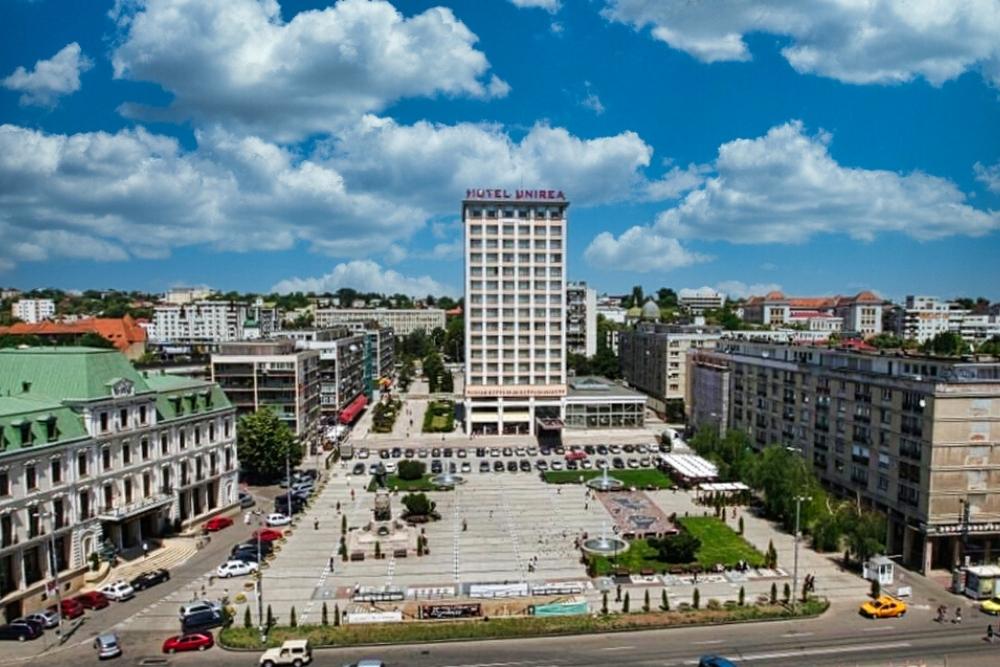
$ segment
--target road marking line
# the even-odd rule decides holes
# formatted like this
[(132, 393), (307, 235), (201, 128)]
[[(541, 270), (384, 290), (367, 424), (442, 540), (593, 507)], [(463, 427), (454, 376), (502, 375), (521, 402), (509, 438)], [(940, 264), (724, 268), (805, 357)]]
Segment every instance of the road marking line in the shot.
[(862, 631), (864, 632), (878, 632), (889, 631), (894, 628), (887, 626), (881, 626), (877, 627), (863, 628)]
[(634, 649), (634, 646), (619, 646), (615, 647), (606, 647), (598, 650), (606, 651), (629, 650)]
[(699, 645), (706, 645), (721, 644), (726, 640), (718, 639), (720, 640), (709, 640), (705, 641), (693, 642), (694, 644)]
[[(891, 643), (872, 644), (851, 646), (841, 646), (811, 649), (800, 649), (768, 653), (748, 654), (739, 656), (741, 661), (757, 661), (817, 655), (854, 652), (862, 652), (876, 650), (885, 650), (895, 648), (905, 648), (913, 646), (908, 642), (897, 642)], [(689, 660), (684, 663), (692, 666), (698, 664), (699, 660)]]
[(788, 632), (790, 633), (783, 634), (782, 637), (801, 637), (810, 636), (814, 634), (813, 632)]

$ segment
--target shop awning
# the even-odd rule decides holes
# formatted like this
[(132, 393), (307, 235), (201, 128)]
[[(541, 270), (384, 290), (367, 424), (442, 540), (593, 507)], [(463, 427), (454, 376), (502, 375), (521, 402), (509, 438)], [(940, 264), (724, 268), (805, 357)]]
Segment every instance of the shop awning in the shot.
[(347, 424), (353, 422), (367, 404), (367, 396), (364, 394), (360, 394), (346, 407), (340, 412), (339, 419), (342, 424)]

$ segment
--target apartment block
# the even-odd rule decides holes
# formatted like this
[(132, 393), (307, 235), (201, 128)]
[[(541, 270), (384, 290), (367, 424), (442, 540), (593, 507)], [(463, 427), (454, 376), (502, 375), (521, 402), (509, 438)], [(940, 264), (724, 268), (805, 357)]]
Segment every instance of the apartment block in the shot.
[(710, 385), (719, 381), (698, 370), (692, 372), (694, 412), (704, 424), (705, 415), (727, 413), (729, 427), (745, 432), (758, 449), (774, 442), (797, 449), (828, 488), (885, 514), (889, 520), (888, 551), (922, 570), (950, 569), (965, 563), (992, 563), (1000, 551), (1000, 362), (996, 359), (961, 360), (902, 354), (894, 355), (781, 344), (725, 340), (716, 351), (703, 351), (689, 359), (696, 370), (711, 364), (728, 369), (731, 400), (727, 408)]
[(35, 324), (54, 318), (55, 314), (55, 305), (53, 301), (49, 299), (22, 299), (12, 304), (12, 317), (29, 324)]
[(562, 192), (551, 190), (485, 190), (469, 190), (461, 208), (465, 232), (465, 402), (466, 428), (469, 433), (558, 435), (562, 427), (563, 405), (561, 400), (566, 394), (566, 214), (569, 203)]
[(678, 303), (689, 312), (693, 315), (701, 315), (708, 310), (716, 310), (724, 307), (726, 300), (726, 295), (709, 287), (702, 287), (696, 289), (682, 288), (678, 293)]
[(67, 347), (0, 350), (0, 603), (7, 621), (54, 604), (53, 594), (47, 585), (55, 579), (64, 596), (82, 587), (91, 557), (105, 541), (126, 552), (138, 553), (144, 540), (154, 540), (172, 529), (185, 528), (236, 506), (238, 487), (238, 466), (235, 437), (235, 410), (216, 384), (176, 376), (139, 374), (117, 350)]
[(215, 293), (215, 290), (202, 287), (177, 287), (166, 291), (163, 296), (163, 301), (168, 304), (175, 305), (187, 305), (199, 301), (206, 300)]
[(596, 290), (587, 287), (586, 282), (571, 282), (566, 284), (567, 310), (566, 341), (568, 353), (591, 357), (595, 355), (597, 350), (597, 301)]
[[(747, 322), (772, 326), (783, 326), (802, 322), (811, 318), (839, 318), (841, 328), (844, 332), (868, 338), (883, 332), (882, 320), (884, 300), (868, 290), (851, 296), (813, 297), (789, 297), (778, 291), (773, 291), (765, 295), (752, 297), (744, 304), (742, 317)], [(832, 320), (828, 320), (826, 331), (836, 331)]]
[(319, 352), (320, 410), (323, 424), (348, 423), (354, 421), (367, 402), (368, 389), (365, 382), (366, 346), (366, 333), (343, 328), (331, 329), (291, 330), (281, 332), (282, 337), (294, 341), (298, 350), (315, 350)]
[(251, 304), (243, 302), (212, 300), (202, 300), (183, 305), (159, 305), (155, 307), (153, 325), (150, 330), (151, 342), (166, 346), (213, 349), (217, 344), (247, 339), (267, 338), (279, 327), (277, 310), (264, 305), (262, 301)]
[(212, 380), (222, 388), (235, 408), (238, 417), (266, 408), (276, 413), (304, 443), (312, 447), (318, 446), (321, 408), (320, 401), (320, 352), (316, 350), (297, 350), (293, 341), (289, 340), (223, 342), (211, 357)]
[(315, 310), (314, 323), (317, 328), (328, 328), (349, 325), (366, 325), (374, 321), (380, 327), (393, 329), (396, 336), (404, 337), (417, 330), (423, 330), (428, 334), (437, 328), (444, 329), (446, 317), (443, 309), (434, 308), (418, 309), (356, 308), (323, 308)]
[(689, 349), (713, 349), (718, 343), (723, 333), (719, 327), (660, 324), (649, 322), (640, 322), (634, 329), (621, 331), (619, 335), (619, 357), (624, 378), (630, 385), (648, 395), (650, 408), (664, 415), (668, 409), (668, 403), (682, 401), (685, 407), (690, 404), (686, 356)]

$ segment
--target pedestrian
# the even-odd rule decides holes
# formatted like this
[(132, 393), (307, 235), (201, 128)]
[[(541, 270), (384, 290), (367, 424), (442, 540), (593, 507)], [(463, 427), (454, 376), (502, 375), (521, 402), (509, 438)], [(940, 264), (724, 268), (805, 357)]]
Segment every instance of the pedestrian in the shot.
[(954, 623), (960, 624), (962, 621), (962, 612), (960, 607), (956, 607), (955, 612), (955, 616), (953, 622)]
[(986, 631), (987, 642), (993, 643), (995, 638), (994, 631), (992, 624), (988, 623)]
[(148, 557), (148, 553), (149, 549), (147, 541), (143, 541), (142, 545), (143, 557), (144, 559)]
[(318, 517), (314, 519), (314, 530), (318, 530), (319, 526), (319, 521)]
[(334, 568), (334, 560), (335, 560), (333, 556), (332, 555), (329, 559), (328, 563), (328, 567), (331, 573), (333, 572)]
[(250, 524), (251, 518), (251, 514), (248, 510), (244, 515), (244, 521), (245, 525), (249, 526)]

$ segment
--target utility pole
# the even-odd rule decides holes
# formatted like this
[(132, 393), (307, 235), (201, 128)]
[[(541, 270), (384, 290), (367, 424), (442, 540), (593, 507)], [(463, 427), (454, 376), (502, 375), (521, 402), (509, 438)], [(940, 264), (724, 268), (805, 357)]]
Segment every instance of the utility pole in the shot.
[(794, 542), (793, 569), (793, 581), (791, 601), (793, 609), (796, 607), (799, 594), (798, 589), (798, 575), (799, 553), (800, 531), (801, 502), (811, 500), (811, 497), (803, 496), (795, 496), (796, 508), (796, 512)]
[(258, 617), (260, 635), (262, 644), (266, 641), (266, 636), (264, 615), (262, 583), (263, 571), (261, 560), (261, 530), (263, 529), (262, 520), (262, 514), (259, 513), (257, 523), (257, 560), (258, 568), (255, 574), (256, 578), (257, 595)]
[(58, 570), (58, 565), (55, 552), (55, 514), (47, 512), (38, 512), (37, 509), (34, 513), (36, 518), (41, 519), (49, 518), (51, 522), (49, 536), (49, 563), (53, 581), (57, 601), (56, 606), (58, 623), (57, 628), (57, 635), (61, 641), (62, 635), (62, 630), (63, 618), (61, 602), (62, 602)]

